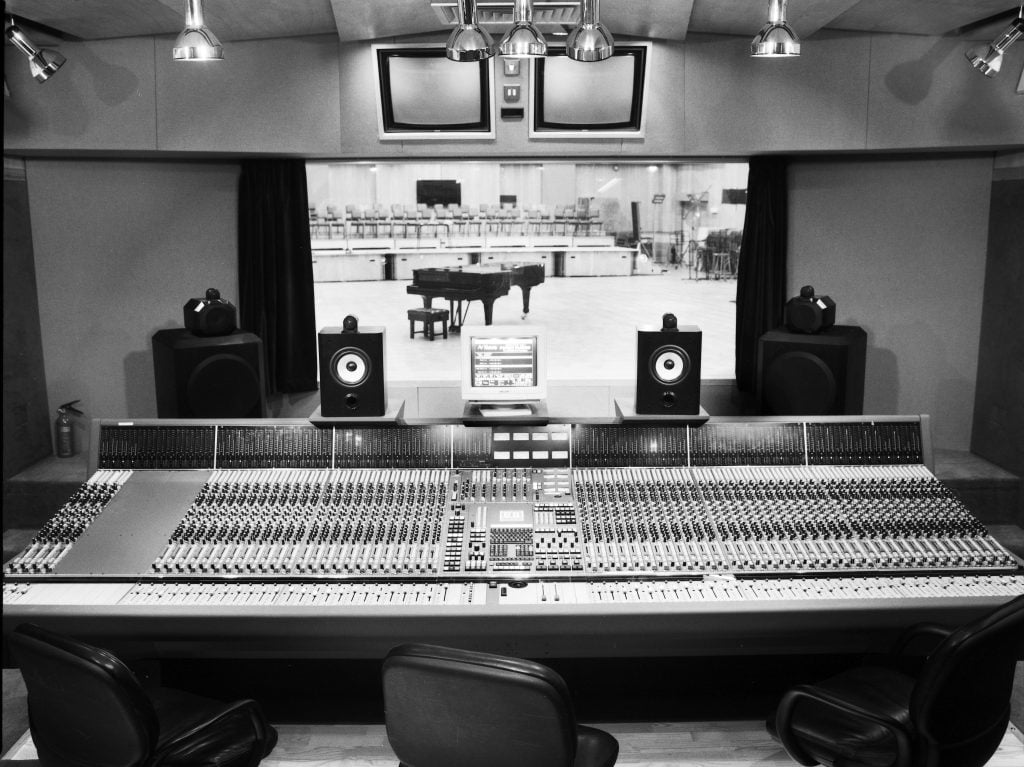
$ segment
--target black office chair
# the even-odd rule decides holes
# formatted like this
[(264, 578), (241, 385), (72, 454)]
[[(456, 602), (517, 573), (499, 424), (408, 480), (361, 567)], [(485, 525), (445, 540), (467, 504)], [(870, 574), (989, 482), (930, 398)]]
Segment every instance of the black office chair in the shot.
[(789, 756), (802, 765), (826, 764), (830, 767), (979, 767), (988, 761), (1003, 738), (1009, 718), (1011, 690), (1016, 663), (1024, 650), (1024, 596), (1020, 596), (973, 622), (952, 630), (928, 623), (909, 628), (893, 648), (893, 662), (898, 665), (924, 641), (934, 646), (914, 674), (886, 667), (866, 666), (843, 672), (817, 684), (797, 686), (783, 695), (774, 719), (767, 722), (770, 734), (783, 745)]
[(277, 743), (277, 732), (266, 721), (256, 701), (244, 700), (230, 704), (167, 688), (145, 691), (133, 673), (112, 653), (31, 624), (21, 624), (10, 636), (11, 649), (26, 682), (31, 735), (43, 767), (256, 767)]
[(404, 767), (612, 767), (618, 755), (618, 742), (605, 731), (577, 724), (565, 681), (551, 669), (535, 662), (485, 653), (421, 644), (406, 644), (393, 649), (382, 664), (386, 728), (390, 744)]

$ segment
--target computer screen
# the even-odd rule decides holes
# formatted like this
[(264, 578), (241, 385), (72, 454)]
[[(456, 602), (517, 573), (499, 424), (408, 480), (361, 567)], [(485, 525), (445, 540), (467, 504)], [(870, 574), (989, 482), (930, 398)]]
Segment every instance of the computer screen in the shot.
[(546, 398), (546, 349), (544, 328), (536, 326), (484, 326), (462, 326), (462, 398), (472, 402), (528, 402)]

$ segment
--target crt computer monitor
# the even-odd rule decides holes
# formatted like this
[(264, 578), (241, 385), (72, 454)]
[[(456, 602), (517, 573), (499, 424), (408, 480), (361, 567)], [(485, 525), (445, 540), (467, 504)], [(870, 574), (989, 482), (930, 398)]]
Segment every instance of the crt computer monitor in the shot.
[(531, 325), (464, 325), (461, 330), (461, 386), (463, 399), (475, 403), (491, 404), (536, 402), (545, 399), (547, 391), (546, 342), (545, 328)]

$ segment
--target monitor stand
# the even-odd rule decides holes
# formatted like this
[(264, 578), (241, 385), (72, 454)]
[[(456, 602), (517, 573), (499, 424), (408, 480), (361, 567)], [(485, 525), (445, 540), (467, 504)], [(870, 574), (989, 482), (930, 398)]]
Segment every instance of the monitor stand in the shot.
[(505, 402), (499, 403), (470, 401), (465, 404), (463, 415), (463, 423), (483, 423), (504, 422), (527, 423), (548, 423), (548, 416), (546, 403), (542, 401), (526, 402)]

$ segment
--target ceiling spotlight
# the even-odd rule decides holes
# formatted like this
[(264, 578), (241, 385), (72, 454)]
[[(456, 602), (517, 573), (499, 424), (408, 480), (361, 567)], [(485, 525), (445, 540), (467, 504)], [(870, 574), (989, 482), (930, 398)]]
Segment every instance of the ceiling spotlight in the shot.
[(582, 0), (581, 22), (569, 35), (566, 42), (566, 53), (569, 58), (577, 61), (592, 62), (607, 59), (614, 53), (614, 38), (608, 29), (599, 20), (599, 0)]
[(496, 51), (496, 47), (490, 34), (478, 26), (477, 18), (476, 0), (458, 0), (458, 25), (452, 32), (448, 39), (446, 46), (446, 55), (448, 59), (460, 62), (478, 61), (492, 57)]
[(1022, 4), (1018, 16), (1001, 34), (997, 39), (987, 46), (981, 46), (968, 51), (965, 54), (971, 65), (987, 77), (991, 77), (999, 71), (1002, 64), (1004, 51), (1015, 41), (1024, 34), (1024, 4)]
[(28, 57), (31, 73), (35, 80), (41, 83), (45, 82), (65, 63), (66, 59), (63, 55), (53, 50), (37, 48), (25, 35), (11, 16), (5, 18), (5, 35), (12, 43)]
[(202, 0), (187, 0), (186, 18), (185, 27), (176, 39), (172, 53), (174, 61), (216, 61), (223, 60), (223, 49), (218, 39), (205, 24), (203, 16)]
[(545, 38), (536, 25), (532, 22), (533, 12), (532, 0), (515, 0), (513, 12), (513, 24), (500, 43), (499, 48), (501, 55), (509, 57), (541, 57), (546, 55), (547, 45)]
[(751, 56), (760, 57), (794, 57), (800, 55), (800, 40), (787, 22), (785, 16), (787, 0), (769, 0), (769, 17), (768, 21), (751, 42)]

